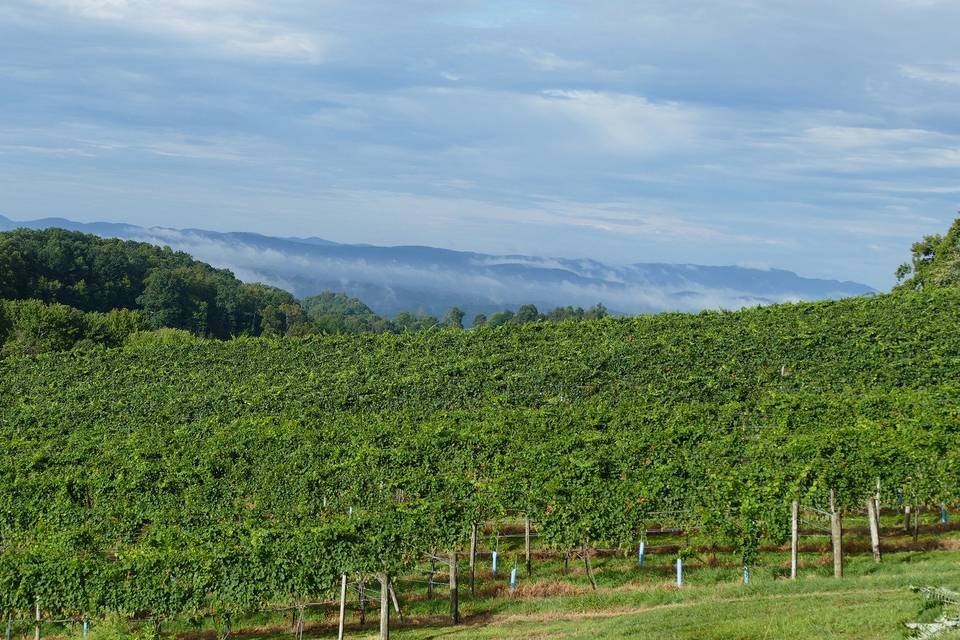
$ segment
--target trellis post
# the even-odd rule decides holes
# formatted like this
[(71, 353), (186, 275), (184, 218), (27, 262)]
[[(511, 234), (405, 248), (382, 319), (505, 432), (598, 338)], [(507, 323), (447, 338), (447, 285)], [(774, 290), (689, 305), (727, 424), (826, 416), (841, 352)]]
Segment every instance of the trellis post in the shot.
[(837, 508), (835, 490), (831, 487), (830, 494), (831, 534), (833, 553), (834, 575), (837, 578), (842, 578), (843, 573), (842, 534), (842, 522), (840, 510)]
[(390, 604), (389, 600), (390, 578), (389, 573), (384, 572), (381, 576), (380, 580), (381, 584), (380, 601), (380, 640), (389, 640), (389, 636)]
[(450, 610), (451, 620), (454, 625), (459, 624), (458, 589), (458, 555), (456, 550), (451, 552), (450, 559), (449, 589), (450, 591)]
[(525, 516), (525, 554), (526, 574), (528, 578), (532, 575), (531, 557), (531, 521), (529, 516)]
[(791, 540), (791, 579), (796, 579), (798, 571), (799, 539), (799, 501), (795, 499), (792, 503)]
[(347, 576), (344, 572), (341, 577), (340, 594), (339, 619), (338, 624), (338, 640), (344, 640), (345, 618), (346, 599), (347, 583)]
[(478, 539), (478, 524), (473, 522), (471, 530), (469, 565), (469, 587), (471, 596), (475, 596), (475, 569)]
[(881, 553), (879, 527), (878, 523), (879, 519), (878, 515), (879, 509), (877, 501), (875, 497), (869, 497), (867, 500), (868, 514), (873, 555), (874, 560), (877, 564), (881, 562)]

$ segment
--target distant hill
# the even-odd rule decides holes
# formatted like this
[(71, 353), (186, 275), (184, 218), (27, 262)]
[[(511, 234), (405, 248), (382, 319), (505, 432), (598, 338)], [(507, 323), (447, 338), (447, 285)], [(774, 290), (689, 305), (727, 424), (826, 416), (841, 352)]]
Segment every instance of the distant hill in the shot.
[(615, 312), (634, 314), (672, 310), (687, 311), (721, 308), (735, 308), (788, 301), (828, 299), (862, 295), (874, 292), (869, 286), (852, 282), (805, 278), (787, 270), (683, 264), (640, 263), (616, 266), (589, 259), (566, 259), (511, 255), (493, 255), (421, 246), (379, 246), (340, 244), (319, 238), (280, 238), (251, 233), (226, 233), (195, 229), (148, 228), (118, 223), (79, 223), (59, 218), (17, 222), (0, 216), (0, 231), (20, 227), (38, 228), (57, 227), (172, 247), (220, 268), (228, 268), (242, 280), (263, 282), (285, 289), (304, 299), (324, 291), (339, 291), (363, 300), (376, 313), (389, 317), (406, 310), (440, 316), (452, 305), (462, 308), (470, 316), (531, 303), (543, 309), (564, 305), (590, 306), (600, 302)]
[[(291, 293), (257, 283), (243, 282), (227, 270), (217, 269), (182, 252), (175, 252), (152, 243), (139, 242), (58, 228), (0, 230), (0, 299), (24, 301), (31, 300), (51, 305), (60, 305), (80, 313), (106, 313), (121, 309), (142, 311), (144, 320), (153, 328), (172, 328), (186, 330), (198, 335), (221, 338), (239, 335), (260, 335), (264, 329), (265, 314), (278, 312), (282, 306), (296, 304)], [(47, 313), (38, 307), (26, 307), (33, 315)]]

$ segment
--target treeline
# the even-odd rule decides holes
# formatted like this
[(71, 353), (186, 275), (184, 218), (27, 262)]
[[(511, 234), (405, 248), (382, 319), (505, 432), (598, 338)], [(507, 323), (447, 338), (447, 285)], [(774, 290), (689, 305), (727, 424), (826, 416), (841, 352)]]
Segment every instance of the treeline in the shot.
[(290, 293), (266, 285), (242, 283), (228, 270), (216, 269), (183, 253), (145, 243), (104, 238), (88, 234), (52, 228), (41, 230), (20, 229), (0, 234), (0, 299), (23, 300), (33, 299), (48, 304), (65, 305), (81, 312), (107, 313), (118, 309), (139, 310), (149, 327), (183, 329), (196, 335), (223, 339), (240, 335), (260, 335), (264, 329), (264, 317), (274, 309), (297, 302)]
[[(327, 292), (298, 301), (292, 294), (264, 284), (240, 282), (229, 270), (217, 269), (182, 252), (143, 243), (113, 239), (53, 228), (42, 230), (21, 229), (0, 234), (0, 357), (123, 345), (136, 334), (136, 340), (182, 340), (175, 331), (183, 331), (202, 338), (227, 339), (243, 336), (302, 336), (315, 334), (404, 333), (446, 328), (464, 328), (464, 312), (454, 306), (441, 318), (406, 311), (391, 319), (381, 317), (361, 301), (341, 293)], [(534, 305), (523, 305), (516, 312), (507, 310), (488, 317), (478, 314), (472, 325), (522, 324), (542, 320), (556, 321), (596, 319), (608, 315), (602, 304), (590, 309), (563, 307), (542, 315)], [(163, 329), (162, 334), (149, 339), (143, 332)]]

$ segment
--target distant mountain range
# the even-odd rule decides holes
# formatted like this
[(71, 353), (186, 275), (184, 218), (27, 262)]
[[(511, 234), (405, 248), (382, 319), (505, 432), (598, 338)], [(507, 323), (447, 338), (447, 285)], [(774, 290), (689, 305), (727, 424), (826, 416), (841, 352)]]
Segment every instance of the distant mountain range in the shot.
[(616, 313), (638, 314), (671, 310), (686, 311), (723, 308), (730, 309), (789, 301), (838, 298), (873, 293), (872, 287), (852, 282), (805, 278), (787, 270), (684, 264), (640, 263), (616, 266), (589, 259), (566, 259), (511, 255), (492, 255), (420, 246), (387, 247), (337, 243), (319, 238), (282, 238), (249, 233), (225, 233), (194, 229), (149, 228), (117, 223), (79, 223), (57, 217), (17, 222), (0, 215), (0, 229), (59, 227), (93, 234), (171, 246), (215, 266), (230, 269), (242, 280), (266, 282), (305, 297), (327, 290), (343, 292), (359, 298), (381, 315), (392, 316), (401, 311), (417, 311), (439, 316), (450, 306), (459, 306), (469, 314), (487, 313), (531, 302), (544, 311), (557, 306), (591, 306), (600, 302)]

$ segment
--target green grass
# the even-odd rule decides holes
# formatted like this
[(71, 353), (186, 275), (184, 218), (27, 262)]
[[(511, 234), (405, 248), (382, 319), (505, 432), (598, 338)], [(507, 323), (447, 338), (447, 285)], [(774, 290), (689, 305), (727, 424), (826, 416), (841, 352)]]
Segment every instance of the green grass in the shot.
[[(476, 596), (468, 594), (466, 561), (461, 566), (460, 608), (462, 625), (449, 625), (447, 578), (440, 563), (433, 599), (426, 598), (425, 574), (402, 575), (395, 583), (404, 616), (401, 622), (393, 613), (391, 637), (403, 640), (452, 639), (605, 638), (729, 640), (858, 638), (906, 638), (905, 622), (933, 620), (937, 611), (922, 611), (922, 598), (910, 591), (910, 585), (960, 588), (960, 528), (944, 530), (926, 517), (917, 542), (902, 530), (902, 518), (890, 513), (884, 517), (883, 543), (886, 550), (882, 564), (872, 562), (865, 518), (847, 518), (845, 578), (833, 579), (828, 539), (807, 533), (802, 539), (801, 567), (797, 581), (788, 579), (789, 553), (779, 549), (766, 549), (751, 573), (750, 585), (742, 585), (742, 568), (733, 554), (701, 548), (699, 554), (685, 563), (685, 587), (676, 590), (674, 555), (653, 553), (647, 556), (644, 567), (638, 568), (634, 554), (594, 558), (598, 591), (591, 590), (581, 560), (571, 560), (566, 574), (562, 559), (535, 557), (532, 578), (520, 577), (517, 593), (509, 593), (507, 579), (514, 558), (522, 560), (522, 537), (500, 538), (501, 563), (498, 577), (491, 576), (488, 554), (478, 560)], [(253, 640), (293, 640), (290, 612), (254, 614), (233, 620), (234, 635)], [(357, 592), (352, 591), (348, 604), (348, 638), (377, 638), (378, 618), (378, 584), (369, 585), (370, 603), (364, 626), (359, 625)], [(335, 638), (335, 605), (308, 608), (306, 637)], [(164, 636), (215, 638), (211, 619), (194, 623), (169, 621), (163, 625)], [(698, 542), (675, 536), (660, 536), (650, 541), (650, 547)], [(960, 633), (943, 639), (960, 640)]]
[[(486, 563), (482, 566), (476, 599), (462, 592), (460, 610), (464, 622), (455, 628), (447, 620), (447, 590), (438, 588), (433, 600), (425, 600), (423, 584), (403, 579), (397, 583), (406, 619), (400, 624), (394, 615), (391, 637), (403, 640), (556, 638), (718, 639), (905, 638), (904, 622), (933, 618), (935, 612), (921, 613), (921, 598), (909, 590), (910, 585), (960, 586), (960, 550), (889, 552), (879, 566), (867, 555), (849, 556), (842, 581), (832, 578), (832, 568), (819, 553), (805, 553), (799, 579), (794, 582), (784, 577), (785, 554), (764, 553), (762, 565), (753, 569), (750, 586), (743, 585), (733, 557), (718, 554), (719, 567), (691, 560), (683, 590), (673, 588), (672, 558), (653, 556), (642, 570), (636, 568), (634, 559), (609, 558), (596, 561), (599, 590), (591, 592), (580, 564), (566, 576), (560, 574), (562, 564), (556, 560), (535, 562), (533, 578), (521, 580), (519, 595), (506, 594), (503, 580), (492, 581)], [(308, 637), (334, 637), (332, 613), (314, 611)], [(377, 611), (371, 610), (363, 629), (351, 617), (348, 638), (376, 638)], [(277, 640), (292, 636), (275, 632), (252, 636)], [(955, 533), (945, 537), (956, 541)]]

